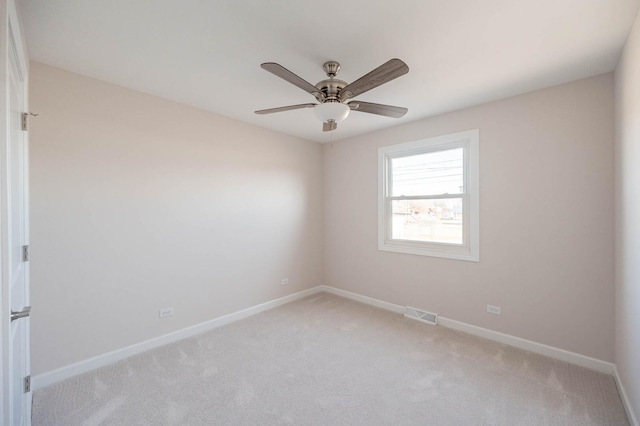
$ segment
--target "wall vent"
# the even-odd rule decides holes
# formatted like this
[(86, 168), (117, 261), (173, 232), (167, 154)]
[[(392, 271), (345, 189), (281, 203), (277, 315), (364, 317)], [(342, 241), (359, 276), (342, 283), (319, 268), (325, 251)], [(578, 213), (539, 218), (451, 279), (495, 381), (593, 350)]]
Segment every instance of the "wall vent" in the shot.
[(406, 306), (404, 312), (404, 316), (408, 318), (414, 319), (419, 321), (434, 325), (437, 325), (437, 314), (418, 309), (412, 307)]

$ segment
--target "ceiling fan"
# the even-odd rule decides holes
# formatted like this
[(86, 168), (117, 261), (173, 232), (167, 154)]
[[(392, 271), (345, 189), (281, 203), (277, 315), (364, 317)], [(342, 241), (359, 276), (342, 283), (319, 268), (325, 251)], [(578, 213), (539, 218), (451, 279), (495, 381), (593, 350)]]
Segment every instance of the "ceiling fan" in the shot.
[(400, 118), (406, 114), (407, 108), (354, 100), (346, 103), (346, 101), (403, 75), (409, 72), (409, 68), (402, 60), (394, 58), (349, 84), (344, 81), (334, 78), (340, 69), (340, 64), (335, 61), (324, 62), (323, 69), (329, 78), (318, 82), (315, 86), (311, 84), (277, 63), (269, 62), (261, 64), (262, 68), (296, 86), (314, 96), (319, 103), (308, 103), (254, 111), (257, 114), (267, 114), (305, 108), (313, 108), (317, 116), (323, 123), (323, 131), (332, 131), (337, 128), (337, 124), (347, 118), (351, 110), (396, 118)]

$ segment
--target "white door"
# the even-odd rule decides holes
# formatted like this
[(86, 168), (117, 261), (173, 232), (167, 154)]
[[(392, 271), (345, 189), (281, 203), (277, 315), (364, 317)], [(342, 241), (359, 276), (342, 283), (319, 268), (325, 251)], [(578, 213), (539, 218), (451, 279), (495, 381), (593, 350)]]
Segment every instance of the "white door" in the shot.
[(25, 388), (25, 378), (30, 375), (29, 343), (29, 263), (24, 248), (28, 243), (28, 209), (27, 184), (28, 144), (27, 132), (22, 129), (22, 114), (26, 109), (26, 73), (25, 66), (18, 54), (20, 48), (11, 27), (9, 34), (8, 70), (9, 136), (7, 151), (7, 205), (5, 211), (7, 215), (7, 254), (8, 284), (11, 313), (9, 336), (9, 355), (10, 373), (9, 384), (11, 425), (30, 425), (31, 395)]

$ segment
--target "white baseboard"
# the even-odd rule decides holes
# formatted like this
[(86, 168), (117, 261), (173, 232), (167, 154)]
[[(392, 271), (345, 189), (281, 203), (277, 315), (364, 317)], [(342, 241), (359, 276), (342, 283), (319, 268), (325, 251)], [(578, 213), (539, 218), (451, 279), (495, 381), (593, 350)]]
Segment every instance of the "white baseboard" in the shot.
[[(325, 292), (400, 314), (404, 313), (405, 307), (325, 285), (321, 285), (236, 312), (146, 341), (100, 355), (36, 376), (32, 378), (32, 389), (37, 390), (63, 380), (113, 363), (154, 348), (181, 340), (248, 317), (319, 292)], [(454, 329), (557, 359), (612, 375), (616, 378), (625, 407), (631, 413), (628, 402), (614, 364), (554, 347), (538, 343), (440, 316), (438, 320), (438, 325)], [(629, 414), (630, 421), (635, 422), (632, 426), (639, 426), (633, 414)]]
[(622, 381), (618, 373), (617, 369), (614, 365), (614, 375), (615, 381), (625, 409), (627, 416), (631, 426), (640, 426), (640, 424), (634, 412), (631, 404)]
[(404, 307), (402, 306), (383, 301), (354, 293), (325, 285), (321, 285), (323, 286), (319, 286), (322, 291), (366, 304), (380, 308), (397, 313), (404, 314)]
[(220, 317), (161, 336), (103, 354), (33, 377), (31, 381), (31, 389), (35, 391), (68, 378), (94, 370), (157, 347), (175, 342), (225, 325), (277, 307), (282, 305), (322, 291), (324, 286), (318, 286), (292, 294)]
[(614, 369), (614, 364), (566, 350), (532, 341), (495, 331), (476, 326), (466, 323), (439, 316), (438, 319), (438, 325), (457, 330), (532, 352), (594, 370), (611, 375), (613, 375)]
[[(543, 355), (608, 374), (614, 375), (614, 364), (572, 352), (502, 333), (454, 320), (439, 316), (437, 321), (439, 325), (471, 334)], [(404, 307), (399, 305), (393, 304), (332, 287), (324, 285), (320, 286), (323, 291), (398, 313), (404, 313)]]
[[(628, 398), (622, 382), (618, 374), (615, 364), (565, 350), (502, 333), (443, 317), (438, 316), (438, 325), (464, 332), (546, 356), (607, 374), (613, 375), (621, 397), (628, 418), (632, 426), (640, 426)], [(396, 313), (404, 313), (404, 306), (390, 303), (326, 285), (321, 285), (320, 290), (366, 304), (387, 310)]]

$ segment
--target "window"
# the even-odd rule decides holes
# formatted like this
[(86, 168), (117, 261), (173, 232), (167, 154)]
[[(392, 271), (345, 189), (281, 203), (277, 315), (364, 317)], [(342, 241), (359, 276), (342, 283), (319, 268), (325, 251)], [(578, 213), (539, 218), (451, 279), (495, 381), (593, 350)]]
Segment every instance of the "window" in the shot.
[(478, 129), (407, 143), (379, 148), (379, 249), (389, 251), (475, 261), (479, 261), (479, 132)]

